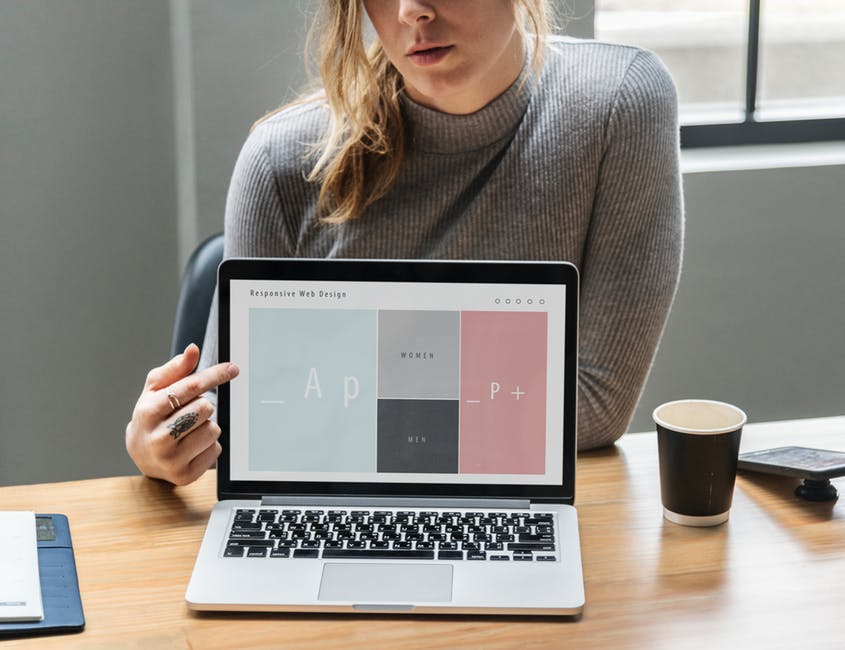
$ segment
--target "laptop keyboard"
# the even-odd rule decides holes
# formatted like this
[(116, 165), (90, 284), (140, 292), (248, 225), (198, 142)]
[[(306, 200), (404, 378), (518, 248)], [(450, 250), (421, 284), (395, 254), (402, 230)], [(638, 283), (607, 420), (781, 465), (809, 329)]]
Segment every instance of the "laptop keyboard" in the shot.
[(556, 561), (558, 557), (553, 513), (518, 511), (501, 512), (416, 510), (302, 509), (261, 507), (252, 509), (234, 509), (223, 557), (246, 558), (378, 559), (518, 561)]

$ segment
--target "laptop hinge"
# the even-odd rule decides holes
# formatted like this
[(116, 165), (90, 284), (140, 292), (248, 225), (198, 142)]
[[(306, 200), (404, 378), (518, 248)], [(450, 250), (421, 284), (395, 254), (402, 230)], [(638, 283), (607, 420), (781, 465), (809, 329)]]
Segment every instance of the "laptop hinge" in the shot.
[(313, 506), (327, 505), (348, 506), (359, 505), (364, 506), (441, 508), (528, 509), (532, 506), (529, 499), (502, 499), (436, 498), (402, 498), (355, 496), (338, 497), (334, 496), (315, 497), (295, 496), (286, 497), (282, 496), (266, 496), (261, 499), (261, 504), (269, 506), (290, 505)]

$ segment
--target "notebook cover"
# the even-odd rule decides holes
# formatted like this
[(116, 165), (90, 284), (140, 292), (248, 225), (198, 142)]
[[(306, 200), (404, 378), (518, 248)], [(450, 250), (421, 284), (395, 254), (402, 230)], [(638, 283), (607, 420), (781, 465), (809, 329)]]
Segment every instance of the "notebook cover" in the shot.
[(85, 624), (68, 521), (66, 516), (58, 514), (36, 514), (36, 525), (38, 536), (38, 551), (39, 571), (44, 613), (43, 620), (35, 622), (0, 623), (0, 638), (35, 635), (80, 632)]

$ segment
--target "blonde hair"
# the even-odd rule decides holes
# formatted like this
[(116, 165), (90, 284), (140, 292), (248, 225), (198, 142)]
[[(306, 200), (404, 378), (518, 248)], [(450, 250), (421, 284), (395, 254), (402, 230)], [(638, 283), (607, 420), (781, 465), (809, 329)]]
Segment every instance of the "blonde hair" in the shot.
[[(325, 136), (315, 149), (319, 156), (307, 179), (320, 184), (317, 213), (324, 222), (342, 223), (359, 217), (366, 208), (388, 193), (395, 181), (406, 150), (406, 131), (399, 103), (404, 84), (398, 70), (391, 64), (377, 39), (368, 48), (364, 42), (362, 19), (364, 12), (361, 0), (327, 0), (311, 29), (308, 42), (316, 40), (323, 96), (330, 110), (330, 124)], [(518, 19), (517, 26), (524, 39), (529, 30), (537, 35), (531, 63), (537, 73), (542, 67), (546, 35), (551, 30), (552, 19), (547, 0), (513, 0)]]

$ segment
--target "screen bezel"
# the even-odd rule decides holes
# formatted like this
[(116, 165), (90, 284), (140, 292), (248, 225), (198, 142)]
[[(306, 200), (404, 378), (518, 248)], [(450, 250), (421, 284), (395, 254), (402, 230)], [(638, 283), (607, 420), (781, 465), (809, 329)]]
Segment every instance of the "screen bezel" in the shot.
[(567, 262), (355, 260), (284, 258), (229, 258), (218, 267), (218, 356), (221, 363), (230, 360), (230, 281), (235, 280), (297, 280), (304, 281), (474, 283), (509, 284), (554, 284), (565, 286), (564, 403), (574, 406), (563, 411), (563, 482), (558, 485), (531, 485), (375, 483), (260, 481), (234, 481), (229, 478), (229, 386), (225, 383), (218, 388), (217, 420), (222, 430), (220, 440), (223, 450), (218, 460), (217, 475), (217, 499), (258, 499), (268, 496), (346, 497), (353, 496), (369, 497), (468, 498), (502, 498), (572, 504), (574, 499), (576, 448), (577, 351), (578, 273), (575, 266)]

